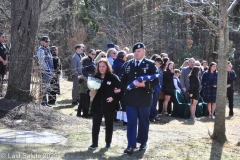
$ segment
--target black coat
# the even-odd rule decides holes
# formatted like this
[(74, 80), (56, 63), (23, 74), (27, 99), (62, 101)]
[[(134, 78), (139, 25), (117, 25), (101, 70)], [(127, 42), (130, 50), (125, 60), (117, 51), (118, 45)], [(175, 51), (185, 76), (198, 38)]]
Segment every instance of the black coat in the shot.
[[(155, 86), (159, 85), (159, 79), (157, 78), (152, 81), (148, 82), (145, 82), (145, 87), (141, 87), (132, 89), (128, 91), (129, 90), (125, 90), (125, 96), (124, 94), (125, 102), (126, 106), (137, 107), (147, 107), (151, 106), (152, 103), (153, 89)], [(121, 81), (123, 86), (126, 86), (132, 82), (137, 78), (143, 75), (144, 75), (158, 74), (158, 71), (154, 62), (148, 59), (144, 58), (138, 67), (135, 67), (135, 61), (134, 59), (127, 62), (124, 66), (125, 67), (123, 72), (121, 76)]]
[(199, 92), (200, 86), (200, 82), (197, 76), (195, 75), (191, 75), (189, 78), (189, 94), (192, 94), (196, 92)]
[(90, 56), (86, 56), (82, 58), (82, 68), (83, 66), (82, 70), (82, 74), (86, 77), (88, 77), (88, 75), (94, 75), (96, 69), (96, 65), (95, 64)]
[[(122, 90), (120, 93), (114, 93), (114, 89), (117, 88), (121, 88), (121, 83), (119, 79), (116, 75), (112, 73), (107, 73), (109, 74), (106, 74), (101, 85), (94, 98), (92, 104), (92, 113), (102, 113), (100, 114), (106, 113), (110, 113), (115, 112), (116, 108), (116, 103), (118, 103), (121, 98), (122, 94)], [(108, 98), (111, 97), (113, 98), (113, 101), (109, 103), (108, 101), (107, 103), (107, 98)], [(98, 76), (93, 76), (96, 78), (102, 79)]]
[(175, 88), (173, 81), (173, 75), (175, 74), (171, 73), (168, 69), (167, 71), (164, 71), (163, 74), (163, 91), (173, 93), (173, 92)]
[(228, 84), (232, 85), (226, 89), (228, 90), (226, 91), (231, 92), (233, 93), (234, 91), (233, 82), (236, 81), (237, 77), (234, 71), (232, 69), (229, 73), (228, 71), (227, 80), (227, 84)]
[(119, 58), (118, 58), (114, 60), (112, 68), (114, 73), (119, 76), (120, 74), (119, 75), (120, 71), (120, 70), (123, 64), (124, 64), (124, 60), (123, 60)]

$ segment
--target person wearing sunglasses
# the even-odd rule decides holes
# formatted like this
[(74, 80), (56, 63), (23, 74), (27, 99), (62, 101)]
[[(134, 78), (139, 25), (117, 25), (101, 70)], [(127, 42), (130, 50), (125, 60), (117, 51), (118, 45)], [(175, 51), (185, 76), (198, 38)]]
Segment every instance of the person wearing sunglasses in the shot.
[(107, 54), (108, 60), (112, 68), (112, 66), (114, 61), (117, 57), (117, 50), (114, 48), (110, 48), (109, 50), (108, 48)]
[(2, 96), (3, 84), (3, 80), (5, 72), (5, 69), (8, 62), (7, 59), (7, 52), (6, 47), (3, 43), (5, 39), (5, 34), (2, 32), (0, 32), (0, 80), (1, 78), (0, 84), (1, 82), (0, 87), (0, 94), (1, 98), (3, 95)]
[(50, 105), (48, 104), (46, 95), (49, 89), (49, 85), (51, 80), (54, 73), (54, 69), (53, 58), (49, 48), (50, 40), (48, 36), (43, 36), (41, 39), (41, 44), (37, 51), (37, 55), (38, 61), (41, 71), (42, 77), (41, 76), (42, 80), (41, 91), (43, 93), (43, 97), (41, 105), (44, 106), (49, 106), (50, 108)]
[[(81, 61), (82, 65), (82, 75), (78, 76), (79, 80), (80, 87), (79, 85), (80, 91), (79, 89), (80, 98), (78, 107), (77, 116), (78, 117), (83, 116), (81, 117), (87, 118), (89, 117), (88, 113), (90, 100), (89, 94), (87, 92), (88, 89), (87, 84), (87, 80), (88, 76), (92, 76), (95, 74), (96, 66), (93, 60), (95, 60), (94, 59), (96, 55), (96, 51), (94, 49), (90, 49), (88, 53), (88, 56), (83, 57)], [(83, 114), (81, 116), (81, 112), (82, 110)]]
[(102, 58), (106, 58), (107, 57), (106, 53), (102, 51), (102, 53), (101, 51), (95, 59), (94, 62), (97, 66), (98, 61)]

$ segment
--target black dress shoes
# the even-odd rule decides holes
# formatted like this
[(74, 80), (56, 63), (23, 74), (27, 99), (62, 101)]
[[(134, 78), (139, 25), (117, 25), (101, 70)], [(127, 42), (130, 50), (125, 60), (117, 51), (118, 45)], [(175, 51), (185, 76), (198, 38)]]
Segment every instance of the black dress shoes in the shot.
[(72, 102), (72, 105), (78, 105), (78, 104), (77, 100), (76, 102)]
[(155, 119), (154, 118), (150, 118), (150, 122), (155, 122)]
[(146, 144), (141, 144), (139, 150), (140, 151), (146, 150), (147, 146), (146, 148)]
[(134, 149), (131, 147), (127, 147), (124, 151), (124, 153), (128, 154), (132, 154)]

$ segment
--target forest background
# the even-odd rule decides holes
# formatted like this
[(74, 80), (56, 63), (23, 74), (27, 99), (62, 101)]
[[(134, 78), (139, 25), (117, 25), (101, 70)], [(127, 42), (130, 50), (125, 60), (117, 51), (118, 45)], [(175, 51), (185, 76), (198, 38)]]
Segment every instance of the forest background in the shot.
[[(132, 47), (136, 42), (140, 41), (146, 44), (149, 58), (153, 54), (168, 53), (171, 60), (175, 62), (177, 69), (183, 62), (184, 58), (190, 57), (194, 57), (198, 60), (206, 60), (209, 62), (213, 61), (217, 62), (218, 52), (218, 34), (210, 28), (206, 22), (196, 15), (179, 0), (143, 0), (139, 1), (135, 0), (47, 0), (43, 0), (42, 8), (39, 26), (38, 38), (36, 41), (37, 48), (41, 36), (48, 35), (51, 40), (51, 45), (55, 45), (59, 47), (61, 57), (65, 74), (70, 80), (70, 64), (71, 58), (74, 52), (74, 46), (79, 43), (84, 43), (87, 47), (86, 52), (92, 48), (107, 51), (106, 44), (113, 42), (115, 44), (120, 46), (120, 48), (129, 47), (131, 52)], [(230, 48), (236, 48), (234, 56), (231, 60), (238, 77), (240, 74), (240, 65), (239, 67), (240, 57), (239, 32), (238, 30), (240, 22), (240, 5), (236, 5), (233, 11), (229, 17), (230, 39), (229, 44)], [(10, 44), (11, 22), (11, 4), (10, 0), (3, 0), (3, 4), (0, 8), (0, 29), (8, 34), (6, 43), (9, 48), (15, 44)], [(209, 19), (213, 21), (219, 17), (214, 16), (214, 10), (208, 5), (202, 5), (201, 9), (201, 13)]]

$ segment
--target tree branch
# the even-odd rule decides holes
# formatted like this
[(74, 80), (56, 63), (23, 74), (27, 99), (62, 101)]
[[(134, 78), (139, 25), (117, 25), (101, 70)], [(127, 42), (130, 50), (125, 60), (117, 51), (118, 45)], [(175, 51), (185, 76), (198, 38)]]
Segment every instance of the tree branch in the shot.
[(45, 8), (42, 8), (41, 12), (43, 12), (47, 10), (50, 5), (52, 1), (53, 0), (49, 0), (45, 6), (43, 7)]
[(219, 9), (209, 0), (208, 0), (208, 4), (214, 8), (216, 12), (217, 11), (219, 13), (220, 13)]
[(0, 9), (1, 13), (5, 15), (8, 20), (11, 20), (11, 17), (7, 14), (5, 12), (1, 6)]
[(230, 6), (227, 11), (227, 16), (230, 14), (238, 3), (239, 0), (234, 0), (232, 4)]
[(194, 12), (208, 24), (211, 28), (217, 32), (218, 30), (216, 26), (210, 21), (205, 17), (197, 10), (188, 3), (187, 0), (183, 0), (183, 1), (192, 11), (193, 9), (193, 13)]

